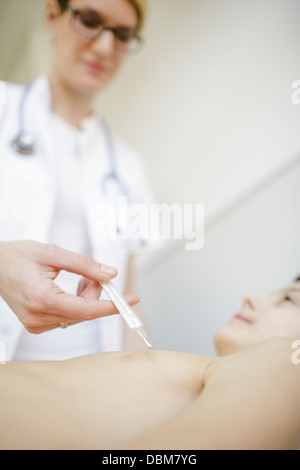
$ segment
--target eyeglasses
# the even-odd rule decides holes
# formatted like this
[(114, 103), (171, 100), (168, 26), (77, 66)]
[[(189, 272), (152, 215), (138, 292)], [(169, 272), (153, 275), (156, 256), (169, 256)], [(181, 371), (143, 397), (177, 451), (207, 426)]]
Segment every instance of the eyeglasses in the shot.
[(142, 38), (130, 29), (123, 27), (114, 28), (109, 26), (95, 13), (91, 11), (84, 11), (75, 9), (67, 5), (61, 9), (71, 14), (71, 21), (70, 23), (71, 29), (82, 37), (88, 40), (94, 40), (98, 37), (105, 31), (111, 31), (114, 36), (114, 49), (119, 52), (124, 53), (130, 53), (137, 52), (140, 48), (143, 42)]

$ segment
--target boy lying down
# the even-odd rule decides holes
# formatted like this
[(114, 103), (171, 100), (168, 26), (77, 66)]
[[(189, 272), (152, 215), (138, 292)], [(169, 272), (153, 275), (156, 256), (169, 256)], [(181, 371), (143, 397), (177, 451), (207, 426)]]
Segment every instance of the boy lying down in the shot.
[(0, 367), (0, 449), (106, 449), (153, 449), (160, 450), (173, 449), (298, 449), (300, 445), (300, 369), (295, 342), (300, 336), (300, 281), (289, 286), (264, 297), (245, 296), (241, 312), (216, 334), (215, 341), (218, 357), (210, 357), (187, 353), (160, 351), (129, 353), (102, 353), (61, 362), (9, 363)]

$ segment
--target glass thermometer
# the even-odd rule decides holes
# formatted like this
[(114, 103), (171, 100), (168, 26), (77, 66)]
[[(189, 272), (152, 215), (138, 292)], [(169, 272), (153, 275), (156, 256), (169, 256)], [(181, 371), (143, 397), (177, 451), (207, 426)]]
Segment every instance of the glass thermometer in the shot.
[(100, 283), (104, 290), (111, 300), (129, 327), (137, 332), (144, 341), (148, 347), (148, 348), (152, 348), (152, 345), (149, 340), (144, 330), (142, 321), (140, 319), (129, 305), (123, 296), (119, 293), (117, 289), (111, 281), (106, 282), (102, 282)]

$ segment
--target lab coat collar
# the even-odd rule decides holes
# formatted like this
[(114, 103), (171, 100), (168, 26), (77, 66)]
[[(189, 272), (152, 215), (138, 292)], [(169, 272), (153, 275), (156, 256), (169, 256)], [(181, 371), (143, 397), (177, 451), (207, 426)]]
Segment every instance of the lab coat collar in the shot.
[[(34, 95), (37, 102), (42, 105), (47, 112), (51, 113), (52, 101), (52, 96), (50, 84), (49, 79), (46, 75), (41, 75), (35, 80), (34, 84)], [(100, 118), (98, 114), (94, 112), (91, 116), (86, 117), (81, 120), (80, 126), (82, 133), (88, 133), (93, 132), (96, 126), (99, 126), (99, 120)]]
[(48, 79), (46, 75), (42, 75), (37, 78), (33, 84), (33, 93), (35, 100), (47, 110), (51, 109), (51, 95), (50, 84)]

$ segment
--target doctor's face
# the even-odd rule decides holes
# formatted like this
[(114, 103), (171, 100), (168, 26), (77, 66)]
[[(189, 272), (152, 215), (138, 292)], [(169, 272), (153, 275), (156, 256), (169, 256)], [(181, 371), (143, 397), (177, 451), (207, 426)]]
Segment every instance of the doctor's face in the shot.
[(68, 10), (62, 12), (57, 0), (48, 0), (47, 15), (48, 26), (54, 34), (54, 52), (52, 73), (60, 80), (77, 92), (90, 98), (108, 84), (116, 74), (126, 57), (126, 43), (122, 44), (121, 40), (117, 48), (114, 32), (105, 29), (97, 38), (91, 39), (85, 33), (89, 33), (101, 22), (107, 27), (116, 29), (126, 37), (135, 33), (138, 25), (138, 15), (133, 5), (127, 0), (70, 0), (67, 4)]
[(218, 354), (221, 356), (233, 353), (273, 337), (287, 337), (293, 339), (300, 339), (300, 282), (296, 282), (285, 288), (265, 296), (248, 295), (244, 297), (242, 305), (241, 311), (234, 316), (225, 327), (221, 328), (215, 335), (215, 344)]

